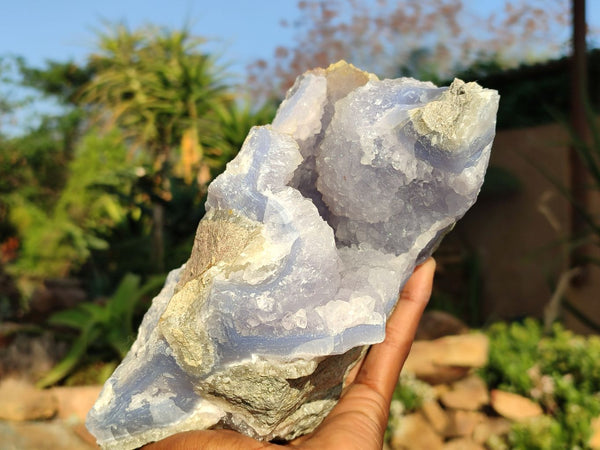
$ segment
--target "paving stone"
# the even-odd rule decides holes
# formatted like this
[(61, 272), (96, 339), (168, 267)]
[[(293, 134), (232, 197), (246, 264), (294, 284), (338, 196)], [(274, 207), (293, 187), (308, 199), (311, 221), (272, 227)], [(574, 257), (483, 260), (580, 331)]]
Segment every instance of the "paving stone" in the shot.
[(5, 450), (89, 450), (97, 447), (89, 444), (80, 439), (70, 426), (62, 421), (55, 420), (51, 421), (23, 422), (4, 422), (0, 421), (0, 449)]
[(6, 420), (21, 421), (52, 418), (57, 411), (57, 400), (50, 392), (37, 389), (31, 384), (25, 381), (10, 378), (6, 378), (0, 382), (0, 419)]
[(472, 333), (463, 335), (449, 336), (430, 341), (415, 341), (404, 366), (404, 371), (412, 373), (417, 377), (432, 384), (437, 384), (459, 380), (468, 374), (472, 368), (481, 368), (487, 363), (489, 342), (488, 338), (482, 333)]
[(467, 376), (472, 372), (472, 368), (468, 367), (450, 366), (437, 366), (439, 367), (432, 366), (430, 370), (425, 370), (415, 373), (415, 376), (419, 379), (430, 384), (448, 383), (452, 383)]
[(500, 390), (491, 390), (491, 404), (495, 411), (502, 416), (510, 420), (519, 421), (543, 415), (543, 411), (539, 404), (525, 397), (512, 393)]
[(423, 415), (437, 433), (443, 434), (448, 425), (448, 418), (446, 413), (440, 405), (436, 400), (424, 402), (421, 408), (421, 411)]
[(447, 384), (436, 384), (432, 386), (435, 397), (439, 399), (443, 394), (447, 392), (451, 389), (449, 385)]
[(450, 410), (447, 412), (449, 421), (446, 429), (444, 433), (445, 437), (469, 437), (472, 435), (475, 428), (478, 424), (482, 423), (486, 420), (486, 416), (482, 413), (474, 411), (458, 410)]
[(476, 410), (489, 403), (490, 399), (488, 389), (486, 383), (478, 376), (472, 375), (464, 379), (455, 382), (450, 390), (441, 395), (440, 400), (446, 407), (455, 409)]
[(483, 422), (476, 425), (472, 435), (474, 441), (480, 444), (484, 444), (492, 435), (501, 436), (506, 435), (510, 430), (511, 426), (511, 422), (507, 419), (503, 417), (489, 417)]
[(416, 413), (407, 415), (401, 418), (397, 427), (393, 434), (390, 443), (391, 450), (441, 450), (443, 447), (443, 440), (434, 430), (430, 424), (423, 418), (421, 414)]
[(443, 447), (443, 450), (485, 450), (485, 448), (481, 445), (468, 438), (455, 438), (457, 439), (452, 439), (446, 442)]

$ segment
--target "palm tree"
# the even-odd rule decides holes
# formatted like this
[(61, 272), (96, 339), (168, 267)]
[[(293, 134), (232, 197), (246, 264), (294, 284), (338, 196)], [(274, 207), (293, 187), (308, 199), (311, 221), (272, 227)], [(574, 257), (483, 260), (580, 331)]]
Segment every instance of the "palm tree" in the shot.
[[(152, 184), (153, 234), (153, 251), (157, 270), (162, 271), (164, 262), (164, 202), (170, 201), (169, 176), (176, 172), (189, 183), (194, 182), (194, 174), (206, 173), (209, 163), (203, 149), (205, 142), (210, 142), (215, 134), (219, 134), (220, 125), (215, 111), (232, 100), (224, 82), (222, 69), (217, 66), (212, 56), (201, 50), (205, 40), (190, 34), (186, 29), (175, 31), (163, 28), (145, 27), (132, 31), (122, 24), (111, 26), (98, 36), (98, 50), (90, 56), (89, 63), (96, 74), (83, 90), (79, 99), (82, 105), (95, 111), (96, 116), (106, 128), (119, 127), (129, 145), (131, 155), (147, 163)], [(206, 177), (198, 177), (198, 182), (207, 183)]]
[(271, 123), (275, 115), (277, 108), (277, 104), (273, 101), (266, 102), (259, 108), (254, 108), (250, 101), (245, 101), (238, 101), (224, 102), (215, 109), (215, 113), (221, 125), (221, 133), (217, 135), (213, 134), (206, 142), (206, 150), (205, 155), (210, 157), (207, 163), (212, 170), (211, 176), (217, 176), (224, 168), (226, 163), (235, 157), (245, 140), (250, 130), (254, 126)]

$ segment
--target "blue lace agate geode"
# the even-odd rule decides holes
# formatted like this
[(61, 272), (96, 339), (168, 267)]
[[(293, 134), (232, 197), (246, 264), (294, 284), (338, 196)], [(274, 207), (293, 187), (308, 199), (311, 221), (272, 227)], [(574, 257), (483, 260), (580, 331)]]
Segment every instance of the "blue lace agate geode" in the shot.
[(182, 268), (172, 271), (144, 319), (133, 348), (109, 380), (88, 417), (87, 426), (104, 448), (133, 448), (180, 431), (216, 427), (232, 428), (261, 439), (291, 438), (314, 429), (337, 401), (345, 374), (369, 345), (383, 340), (386, 320), (395, 304), (398, 293), (416, 265), (430, 255), (442, 237), (474, 202), (482, 184), (495, 131), (495, 120), (499, 97), (496, 92), (457, 79), (447, 89), (407, 78), (382, 81), (341, 61), (325, 70), (317, 69), (300, 76), (280, 107), (272, 125), (253, 128), (238, 155), (209, 187), (205, 218), (200, 222), (190, 260)]

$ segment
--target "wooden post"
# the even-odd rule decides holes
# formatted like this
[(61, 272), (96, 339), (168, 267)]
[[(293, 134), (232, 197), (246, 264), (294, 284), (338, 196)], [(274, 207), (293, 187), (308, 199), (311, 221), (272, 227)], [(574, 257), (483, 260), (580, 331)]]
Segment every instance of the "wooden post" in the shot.
[[(587, 77), (587, 62), (585, 4), (585, 0), (572, 0), (572, 52), (570, 68), (571, 76), (571, 96), (570, 123), (576, 139), (589, 143), (589, 134), (588, 121), (586, 115), (586, 97), (588, 92)], [(572, 143), (569, 152), (570, 184), (572, 200), (585, 210), (589, 209), (588, 180), (588, 173), (575, 147)], [(580, 239), (585, 235), (587, 227), (584, 217), (575, 208), (571, 206), (571, 236), (576, 239)], [(580, 245), (571, 253), (570, 262), (571, 267), (579, 266), (585, 268), (585, 258), (587, 251), (586, 245)], [(586, 270), (581, 270), (579, 275), (574, 280), (574, 284), (583, 284), (586, 280)]]

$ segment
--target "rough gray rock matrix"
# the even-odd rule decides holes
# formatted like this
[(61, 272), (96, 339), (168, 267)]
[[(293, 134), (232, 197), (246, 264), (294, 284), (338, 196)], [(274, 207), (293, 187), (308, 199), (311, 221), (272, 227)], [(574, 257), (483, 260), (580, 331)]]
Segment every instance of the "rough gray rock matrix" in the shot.
[(386, 319), (394, 307), (399, 290), (416, 266), (432, 253), (442, 237), (474, 202), (482, 184), (495, 131), (495, 120), (499, 97), (496, 92), (456, 79), (448, 89), (407, 78), (382, 81), (341, 61), (327, 69), (315, 69), (300, 76), (280, 107), (272, 125), (252, 129), (239, 154), (209, 187), (205, 218), (200, 222), (190, 259), (182, 268), (172, 271), (144, 319), (132, 349), (107, 382), (86, 423), (103, 448), (131, 449), (188, 429), (231, 428), (260, 439), (289, 439), (313, 430), (337, 402), (345, 375), (368, 345), (383, 341)]

